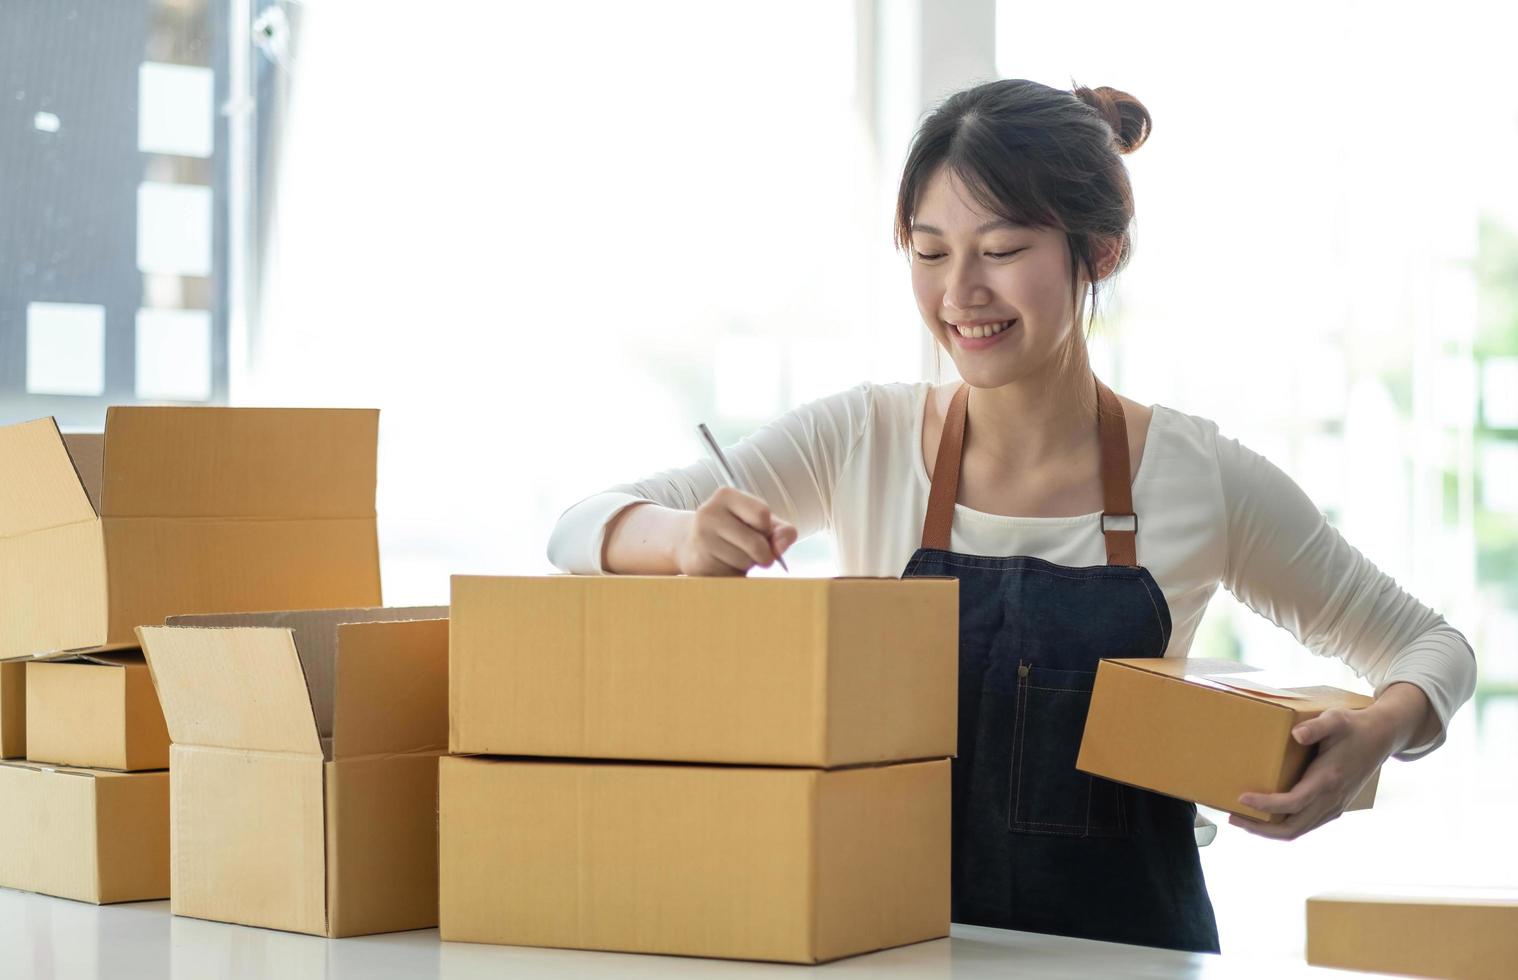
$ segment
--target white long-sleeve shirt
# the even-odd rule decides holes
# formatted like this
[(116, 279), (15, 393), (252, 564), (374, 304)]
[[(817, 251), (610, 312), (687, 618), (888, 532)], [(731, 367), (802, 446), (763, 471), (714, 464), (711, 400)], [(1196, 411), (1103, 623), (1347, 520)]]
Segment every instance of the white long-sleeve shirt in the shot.
[[(1315, 654), (1340, 658), (1379, 693), (1394, 682), (1410, 682), (1424, 691), (1441, 723), (1436, 737), (1395, 757), (1413, 759), (1443, 744), (1449, 718), (1475, 690), (1475, 657), (1467, 639), (1348, 544), (1293, 480), (1268, 460), (1218, 432), (1216, 423), (1156, 404), (1132, 491), (1138, 522), (1137, 553), (1166, 596), (1174, 626), (1166, 656), (1186, 657), (1206, 607), (1220, 583), (1251, 609), (1287, 630)], [(804, 536), (827, 529), (835, 536), (841, 575), (899, 576), (920, 542), (930, 483), (921, 452), (924, 409), (931, 383), (864, 384), (801, 406), (775, 419), (726, 452), (747, 487)], [(703, 461), (592, 495), (563, 512), (549, 540), (548, 559), (565, 573), (600, 574), (605, 525), (621, 510), (642, 500), (685, 511), (697, 509), (720, 485), (713, 464)], [(950, 545), (955, 552), (992, 556), (1028, 555), (1072, 567), (1106, 564), (1098, 514), (1044, 518), (993, 515), (956, 505)]]

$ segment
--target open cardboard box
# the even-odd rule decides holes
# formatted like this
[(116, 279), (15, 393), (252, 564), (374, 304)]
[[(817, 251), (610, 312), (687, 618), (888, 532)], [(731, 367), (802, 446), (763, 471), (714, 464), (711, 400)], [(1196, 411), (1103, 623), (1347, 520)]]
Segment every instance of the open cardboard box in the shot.
[(135, 626), (161, 624), (170, 615), (201, 612), (379, 605), (382, 601), (374, 503), (378, 414), (375, 410), (130, 407), (110, 407), (103, 434), (63, 436), (52, 418), (0, 427), (0, 593), (6, 605), (0, 620), (0, 658), (93, 648), (136, 647)]
[[(1330, 708), (1360, 709), (1374, 703), (1371, 697), (1326, 686), (1300, 686), (1239, 662), (1198, 658), (1105, 659), (1099, 662), (1076, 766), (1077, 770), (1262, 821), (1279, 823), (1285, 817), (1242, 805), (1237, 798), (1245, 792), (1278, 793), (1291, 789), (1316, 753), (1316, 746), (1303, 746), (1290, 736), (1292, 728)], [(1373, 803), (1379, 772), (1346, 809), (1366, 809)]]
[(1389, 889), (1381, 888), (1372, 891), (1319, 895), (1307, 900), (1307, 962), (1317, 966), (1415, 976), (1460, 978), (1467, 980), (1506, 980), (1518, 974), (1518, 888)]
[(180, 915), (335, 937), (430, 927), (437, 923), (437, 772), (447, 735), (447, 609), (438, 607), (172, 617), (167, 626), (138, 629), (171, 734), (172, 912)]
[(138, 649), (78, 654), (59, 654), (25, 663), (26, 755), (30, 761), (67, 766), (132, 771), (167, 769), (169, 764), (169, 736), (146, 663)]
[(958, 658), (958, 581), (952, 578), (829, 578), (815, 579), (616, 576), (454, 577), (452, 583), (450, 666), (450, 751), (456, 753), (832, 767), (952, 756), (956, 745)]
[(948, 935), (950, 914), (950, 764), (948, 759), (832, 770), (704, 765), (446, 757), (440, 765), (440, 935), (445, 940), (813, 963)]
[(169, 895), (169, 777), (167, 772), (115, 773), (47, 767), (26, 763), (9, 762), (0, 764), (0, 886), (100, 904), (164, 898)]

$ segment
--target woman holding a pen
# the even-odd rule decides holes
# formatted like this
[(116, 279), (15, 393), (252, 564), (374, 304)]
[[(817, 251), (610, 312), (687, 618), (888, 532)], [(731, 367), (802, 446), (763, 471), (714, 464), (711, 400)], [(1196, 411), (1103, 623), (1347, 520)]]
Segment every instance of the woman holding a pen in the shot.
[(1085, 713), (1097, 663), (1102, 658), (1186, 656), (1208, 601), (1220, 584), (1320, 655), (1339, 657), (1375, 685), (1376, 703), (1360, 711), (1329, 711), (1293, 733), (1319, 753), (1294, 788), (1281, 794), (1247, 794), (1240, 802), (1288, 817), (1277, 824), (1231, 819), (1257, 835), (1291, 840), (1337, 817), (1386, 758), (1416, 759), (1442, 744), (1449, 717), (1474, 691), (1474, 654), (1461, 634), (1348, 545), (1287, 474), (1201, 417), (1124, 398), (1094, 377), (1081, 324), (1098, 291), (1129, 259), (1133, 198), (1122, 157), (1149, 137), (1151, 116), (1134, 97), (1111, 88), (1060, 90), (1026, 80), (1002, 80), (956, 93), (924, 120), (900, 180), (895, 223), (924, 327), (953, 360), (962, 383), (863, 384), (783, 414), (726, 452), (736, 486), (726, 486), (717, 464), (700, 462), (590, 496), (562, 514), (548, 547), (552, 563), (572, 573), (738, 575), (773, 562), (803, 535), (830, 530), (844, 575), (957, 577), (961, 596), (959, 750), (953, 765), (953, 920), (960, 922), (1196, 951), (1220, 949), (1197, 849), (1195, 805), (1092, 777), (1074, 769), (1080, 724), (1012, 726), (1018, 704), (1024, 720)]

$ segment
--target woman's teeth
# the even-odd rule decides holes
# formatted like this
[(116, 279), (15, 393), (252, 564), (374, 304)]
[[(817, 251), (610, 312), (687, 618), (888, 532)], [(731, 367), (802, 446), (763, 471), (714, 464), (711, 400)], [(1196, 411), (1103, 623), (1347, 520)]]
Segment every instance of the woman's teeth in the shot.
[(981, 326), (963, 326), (955, 325), (954, 329), (964, 338), (982, 338), (992, 336), (1006, 329), (1013, 321), (1009, 320), (993, 324)]

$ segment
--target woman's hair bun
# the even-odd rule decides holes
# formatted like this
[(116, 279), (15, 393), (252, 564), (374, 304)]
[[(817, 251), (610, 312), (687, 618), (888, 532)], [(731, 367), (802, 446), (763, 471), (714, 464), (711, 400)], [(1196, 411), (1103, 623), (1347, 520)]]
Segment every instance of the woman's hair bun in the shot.
[(1093, 108), (1110, 127), (1114, 133), (1116, 148), (1120, 154), (1128, 154), (1139, 148), (1148, 138), (1152, 129), (1152, 121), (1148, 111), (1141, 102), (1128, 93), (1106, 86), (1101, 86), (1094, 89), (1074, 84), (1072, 91), (1075, 96)]

